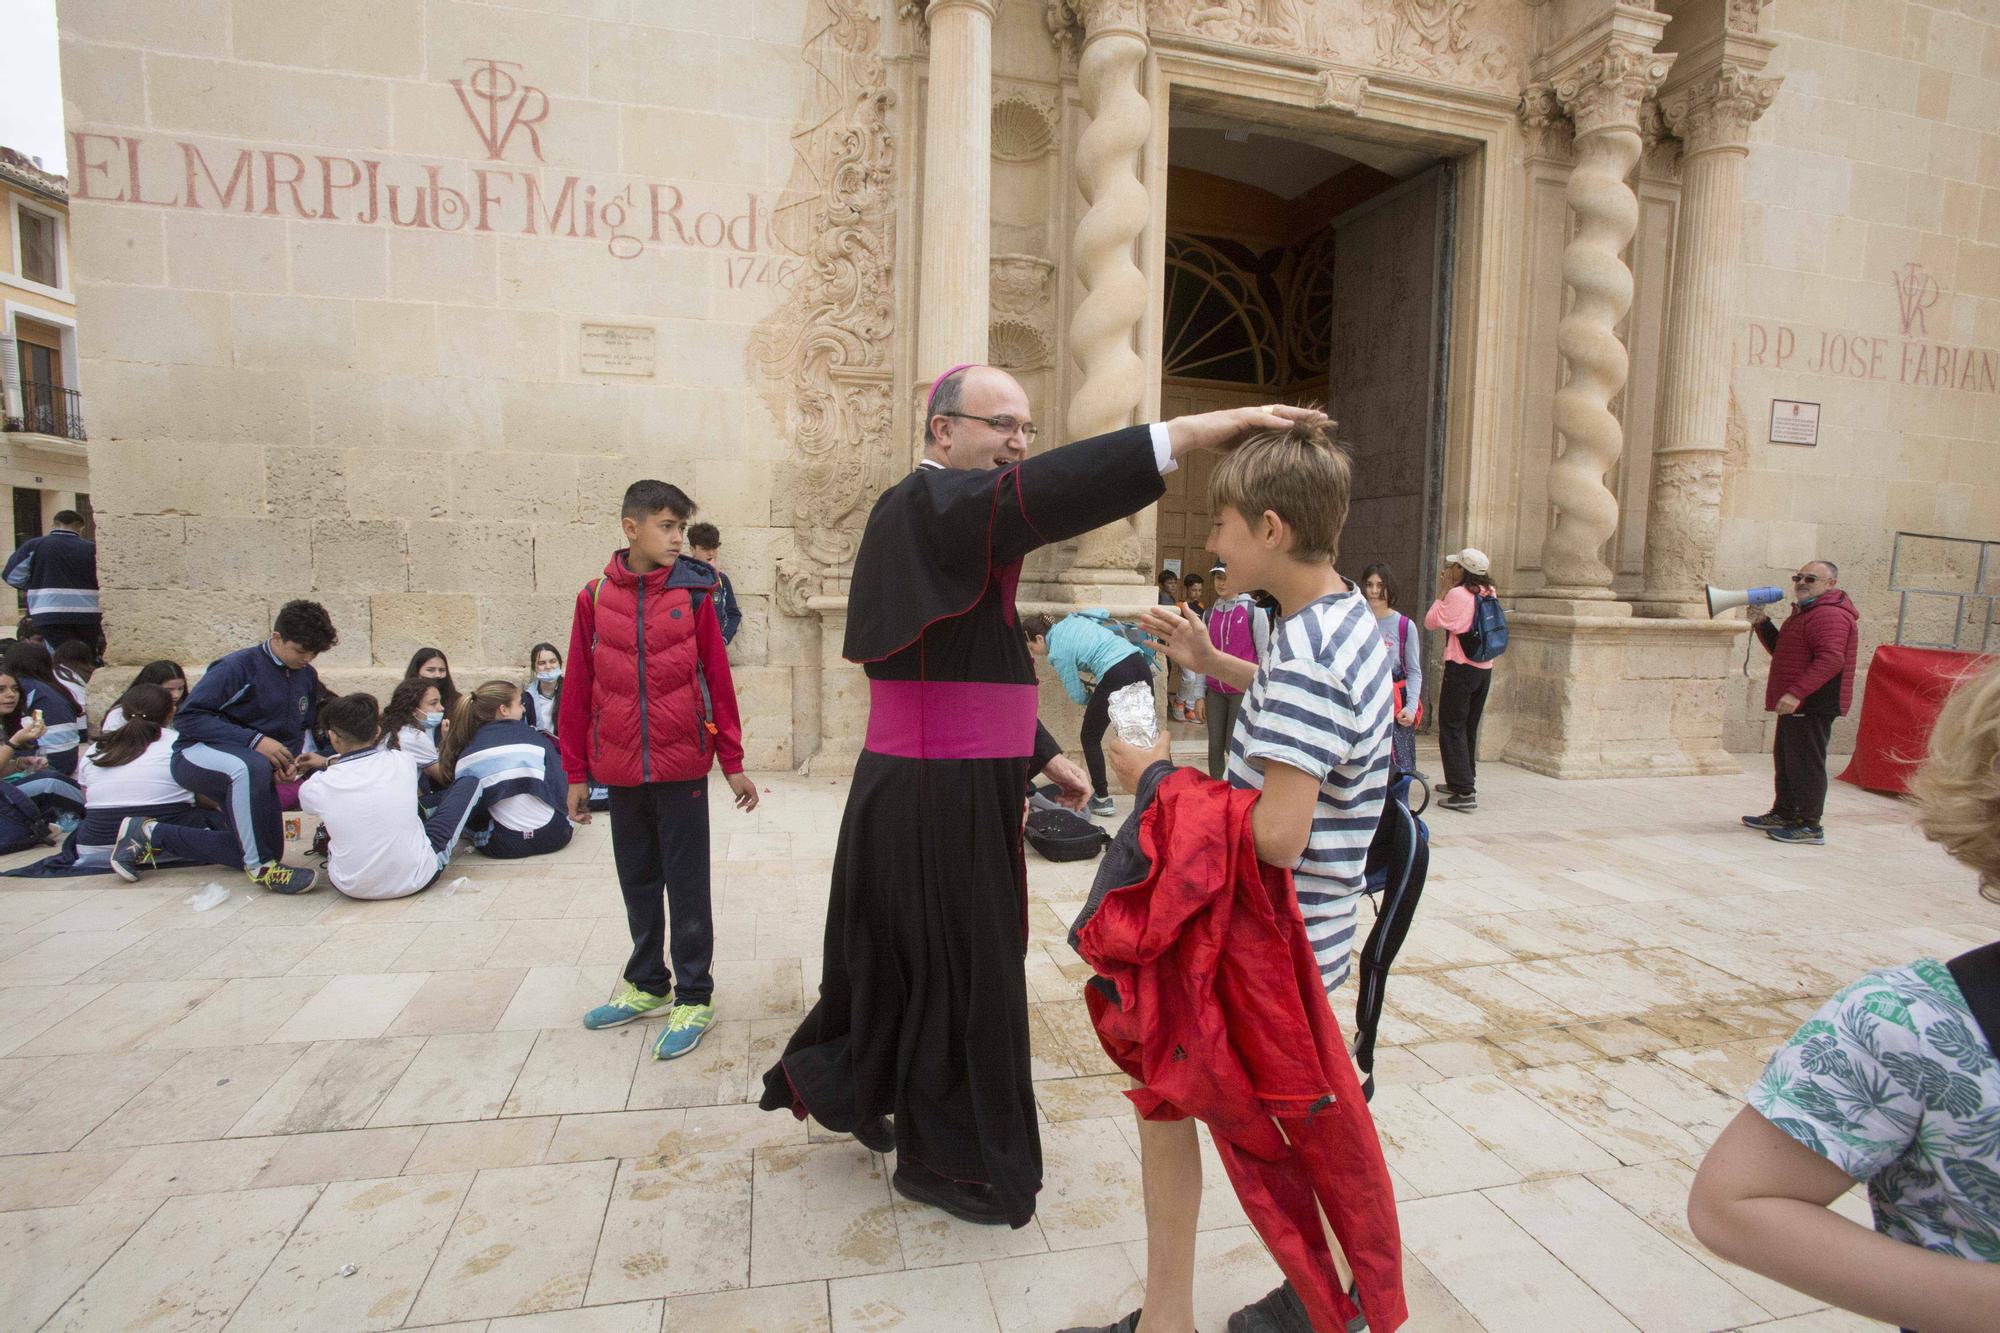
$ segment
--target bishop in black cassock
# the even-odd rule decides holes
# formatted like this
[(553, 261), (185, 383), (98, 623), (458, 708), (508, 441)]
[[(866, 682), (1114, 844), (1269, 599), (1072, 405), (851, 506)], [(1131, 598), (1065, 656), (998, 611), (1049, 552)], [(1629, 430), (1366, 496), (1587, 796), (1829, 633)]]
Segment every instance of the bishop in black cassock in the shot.
[(897, 1155), (896, 1190), (970, 1221), (1024, 1226), (1033, 1215), (1043, 1168), (1031, 1079), (1025, 966), (1029, 924), (1022, 833), (1025, 793), (1032, 773), (1079, 778), (1035, 716), (1035, 670), (1014, 610), (1023, 557), (1132, 514), (1160, 497), (1175, 449), (1220, 443), (1291, 422), (1267, 409), (1244, 409), (1125, 429), (1024, 459), (1031, 434), (1025, 390), (1005, 371), (973, 365), (945, 373), (932, 388), (923, 463), (876, 501), (855, 562), (843, 655), (863, 665), (872, 691), (868, 735), (852, 780), (833, 865), (820, 997), (764, 1079), (763, 1109), (786, 1109)]

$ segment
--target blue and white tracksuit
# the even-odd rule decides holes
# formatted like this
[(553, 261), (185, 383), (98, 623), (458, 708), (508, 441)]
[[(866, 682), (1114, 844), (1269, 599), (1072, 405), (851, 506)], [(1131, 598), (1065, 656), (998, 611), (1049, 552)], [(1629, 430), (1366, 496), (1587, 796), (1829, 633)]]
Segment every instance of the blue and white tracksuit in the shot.
[[(472, 833), (475, 848), (495, 858), (516, 858), (555, 852), (568, 844), (573, 831), (567, 814), (567, 782), (555, 744), (525, 721), (495, 720), (482, 726), (455, 762), (453, 784), (447, 791), (437, 813), (463, 808), (463, 819), (476, 813), (487, 818), (488, 828)], [(523, 830), (510, 827), (496, 816), (495, 807), (511, 798), (528, 796), (548, 808), (548, 817), (538, 828)]]
[(0, 569), (0, 578), (16, 589), (25, 590), (29, 617), (46, 632), (49, 626), (73, 626), (95, 630), (101, 623), (95, 543), (68, 528), (59, 528), (22, 544)]
[(85, 813), (84, 793), (72, 779), (43, 771), (0, 783), (0, 855), (40, 845), (48, 826), (80, 821)]
[[(299, 753), (316, 720), (317, 677), (313, 667), (288, 668), (274, 655), (268, 640), (223, 656), (207, 668), (176, 714), (174, 724), (179, 737), (170, 768), (173, 778), (193, 793), (216, 801), (228, 823), (238, 851), (234, 862), (251, 872), (280, 859), (284, 848), (282, 813), (271, 762), (253, 748), (266, 736)], [(161, 849), (194, 860), (211, 861), (213, 848), (180, 845), (184, 832), (162, 824), (154, 841)]]
[(31, 752), (45, 759), (50, 770), (67, 777), (74, 777), (85, 725), (78, 715), (74, 698), (61, 686), (33, 679), (23, 679), (20, 683), (23, 693), (21, 710), (23, 717), (40, 711), (46, 731), (35, 743)]

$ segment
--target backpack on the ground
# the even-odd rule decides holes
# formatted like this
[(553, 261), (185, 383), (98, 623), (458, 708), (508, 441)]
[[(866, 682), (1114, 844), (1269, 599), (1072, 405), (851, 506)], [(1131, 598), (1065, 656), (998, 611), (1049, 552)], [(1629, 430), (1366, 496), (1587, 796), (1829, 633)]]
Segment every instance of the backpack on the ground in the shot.
[(1506, 651), (1508, 639), (1508, 630), (1505, 616), (1497, 596), (1475, 594), (1475, 609), (1471, 626), (1458, 636), (1461, 650), (1470, 662), (1485, 662), (1495, 660)]
[(1108, 834), (1098, 825), (1066, 808), (1033, 809), (1025, 820), (1025, 838), (1040, 855), (1053, 863), (1095, 858), (1110, 840)]

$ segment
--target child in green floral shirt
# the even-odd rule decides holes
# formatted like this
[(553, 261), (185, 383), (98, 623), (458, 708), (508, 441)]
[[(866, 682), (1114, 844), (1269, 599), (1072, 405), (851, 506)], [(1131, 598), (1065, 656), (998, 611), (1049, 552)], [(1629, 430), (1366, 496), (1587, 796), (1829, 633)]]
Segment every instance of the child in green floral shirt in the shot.
[[(1872, 972), (1840, 991), (1778, 1051), (1704, 1161), (1690, 1197), (1689, 1219), (1697, 1237), (1723, 1257), (1848, 1310), (1929, 1333), (1987, 1333), (2000, 1326), (2000, 1062), (1948, 966), (1929, 958)], [(1981, 894), (2000, 902), (2000, 668), (1961, 685), (1936, 721), (1929, 756), (1914, 785), (1924, 832), (1981, 875)], [(1856, 1182), (1866, 1182), (1876, 1231), (1856, 1226), (1827, 1207)]]

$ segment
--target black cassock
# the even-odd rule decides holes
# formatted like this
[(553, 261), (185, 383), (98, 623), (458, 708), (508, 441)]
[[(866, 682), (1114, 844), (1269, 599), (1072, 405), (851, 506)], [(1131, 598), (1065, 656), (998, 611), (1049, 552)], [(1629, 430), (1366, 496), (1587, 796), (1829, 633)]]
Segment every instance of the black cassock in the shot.
[[(1059, 748), (1033, 718), (1035, 666), (1016, 622), (1014, 602), (1023, 557), (1040, 545), (1070, 539), (1136, 512), (1164, 493), (1149, 428), (1124, 429), (991, 471), (920, 468), (877, 499), (855, 563), (843, 656), (863, 664), (872, 686), (869, 737), (852, 779), (832, 873), (820, 997), (766, 1077), (762, 1108), (810, 1114), (831, 1130), (849, 1131), (877, 1114), (894, 1114), (898, 1154), (953, 1180), (990, 1184), (1016, 1228), (1032, 1218), (1043, 1169), (1032, 1087), (1025, 973), (1027, 906), (1022, 829), (1026, 784)], [(958, 752), (982, 758), (918, 758)]]

